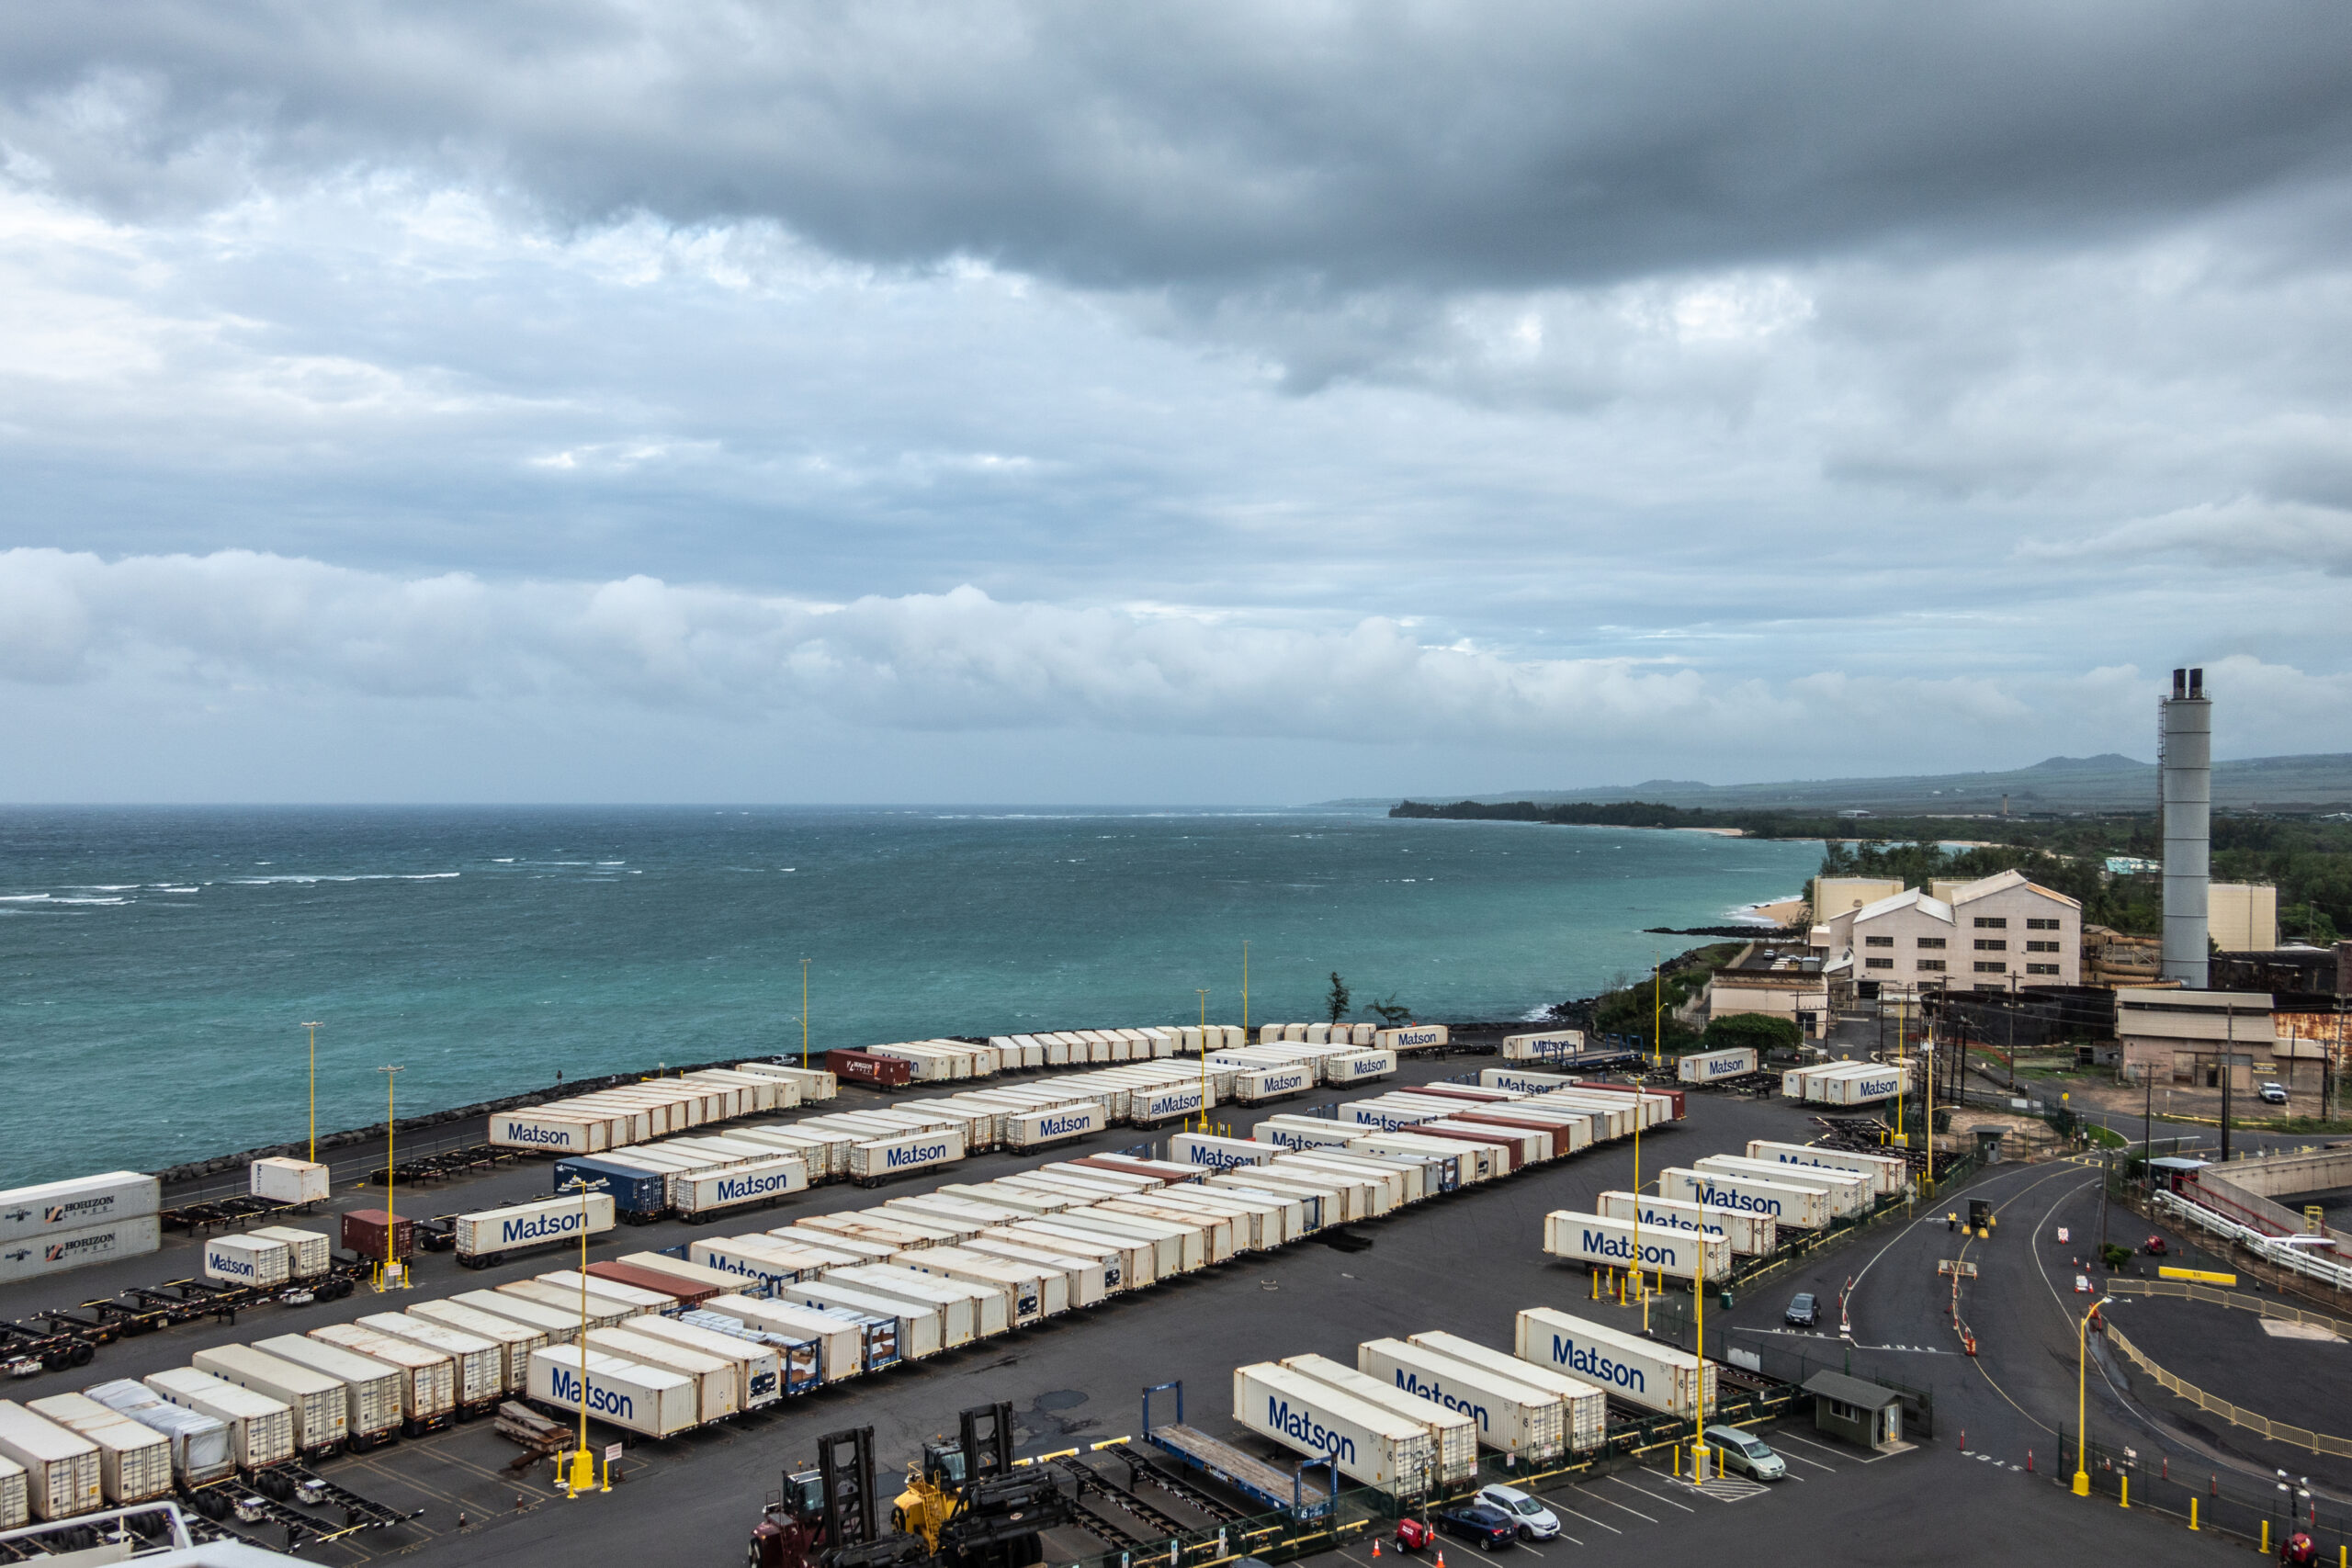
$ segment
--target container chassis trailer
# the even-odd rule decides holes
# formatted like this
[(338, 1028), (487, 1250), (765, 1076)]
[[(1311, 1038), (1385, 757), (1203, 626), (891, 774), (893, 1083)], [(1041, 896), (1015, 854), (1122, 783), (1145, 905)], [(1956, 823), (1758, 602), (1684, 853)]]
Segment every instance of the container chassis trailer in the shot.
[(193, 1277), (128, 1288), (115, 1297), (85, 1301), (74, 1306), (41, 1310), (17, 1320), (0, 1320), (0, 1370), (15, 1376), (88, 1366), (96, 1349), (118, 1340), (202, 1320), (233, 1324), (237, 1312), (274, 1304), (295, 1306), (347, 1297), (370, 1277), (368, 1264), (344, 1260), (332, 1263), (325, 1273), (268, 1286), (240, 1285)]
[[(1198, 1470), (1268, 1509), (1283, 1511), (1301, 1521), (1329, 1515), (1340, 1488), (1336, 1466), (1325, 1461), (1300, 1461), (1288, 1475), (1268, 1461), (1184, 1424), (1182, 1381), (1147, 1386), (1142, 1392), (1141, 1440), (1186, 1467)], [(1171, 1424), (1153, 1424), (1153, 1395), (1172, 1393), (1175, 1416)], [(1311, 1480), (1309, 1472), (1319, 1468), (1328, 1473), (1323, 1481)]]

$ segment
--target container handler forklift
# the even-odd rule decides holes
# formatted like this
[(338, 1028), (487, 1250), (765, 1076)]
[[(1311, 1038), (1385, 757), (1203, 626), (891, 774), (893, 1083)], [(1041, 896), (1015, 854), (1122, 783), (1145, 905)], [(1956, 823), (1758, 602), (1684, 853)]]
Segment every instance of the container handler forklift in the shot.
[(781, 1497), (769, 1504), (749, 1543), (748, 1568), (1032, 1568), (1044, 1561), (1042, 1531), (1072, 1520), (1076, 1510), (1055, 1472), (1042, 1466), (1014, 1466), (1012, 1406), (1002, 1403), (963, 1411), (956, 1442), (929, 1441), (893, 1506), (888, 1534), (880, 1529), (871, 1427), (833, 1433), (820, 1440), (818, 1469), (786, 1475)]

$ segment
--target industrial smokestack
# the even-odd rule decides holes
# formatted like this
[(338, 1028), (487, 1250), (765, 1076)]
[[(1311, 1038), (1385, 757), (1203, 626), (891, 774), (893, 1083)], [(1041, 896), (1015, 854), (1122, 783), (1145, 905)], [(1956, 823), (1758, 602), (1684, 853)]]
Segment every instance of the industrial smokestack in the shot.
[(2211, 703), (2204, 692), (2201, 668), (2174, 671), (2172, 697), (2160, 702), (2160, 793), (2163, 879), (2162, 976), (2196, 989), (2208, 985), (2211, 784)]

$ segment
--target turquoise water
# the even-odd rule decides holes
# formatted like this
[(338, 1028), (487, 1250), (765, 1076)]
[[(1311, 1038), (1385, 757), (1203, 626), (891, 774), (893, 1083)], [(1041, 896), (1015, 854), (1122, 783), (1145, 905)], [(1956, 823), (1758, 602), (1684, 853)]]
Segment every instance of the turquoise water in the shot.
[(385, 1065), (397, 1065), (402, 1114), (489, 1098), (570, 1076), (799, 1049), (801, 958), (810, 959), (810, 1038), (817, 1050), (883, 1040), (1196, 1020), (1204, 987), (1212, 1021), (1238, 1021), (1245, 940), (1253, 1020), (1321, 1017), (1329, 971), (1340, 971), (1361, 1005), (1392, 995), (1428, 1020), (1518, 1017), (1638, 971), (1689, 941), (1641, 935), (1641, 927), (1720, 924), (1739, 906), (1794, 891), (1818, 863), (1818, 845), (1629, 829), (1389, 819), (1374, 812), (580, 809), (167, 809), (7, 810), (0, 828), (0, 1186), (121, 1166), (143, 1169), (301, 1135), (304, 1121), (304, 1020), (318, 1020), (321, 1130), (381, 1120)]

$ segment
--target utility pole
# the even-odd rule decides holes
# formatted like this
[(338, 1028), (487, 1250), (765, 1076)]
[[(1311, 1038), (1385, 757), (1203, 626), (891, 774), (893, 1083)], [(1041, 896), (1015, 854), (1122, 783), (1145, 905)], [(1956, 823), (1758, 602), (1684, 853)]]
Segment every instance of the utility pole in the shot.
[(2221, 1161), (2225, 1163), (2231, 1158), (2232, 1083), (2233, 1066), (2234, 1021), (2234, 1003), (2225, 1003), (2225, 1022), (2226, 1035), (2222, 1065), (2222, 1096), (2220, 1145)]

